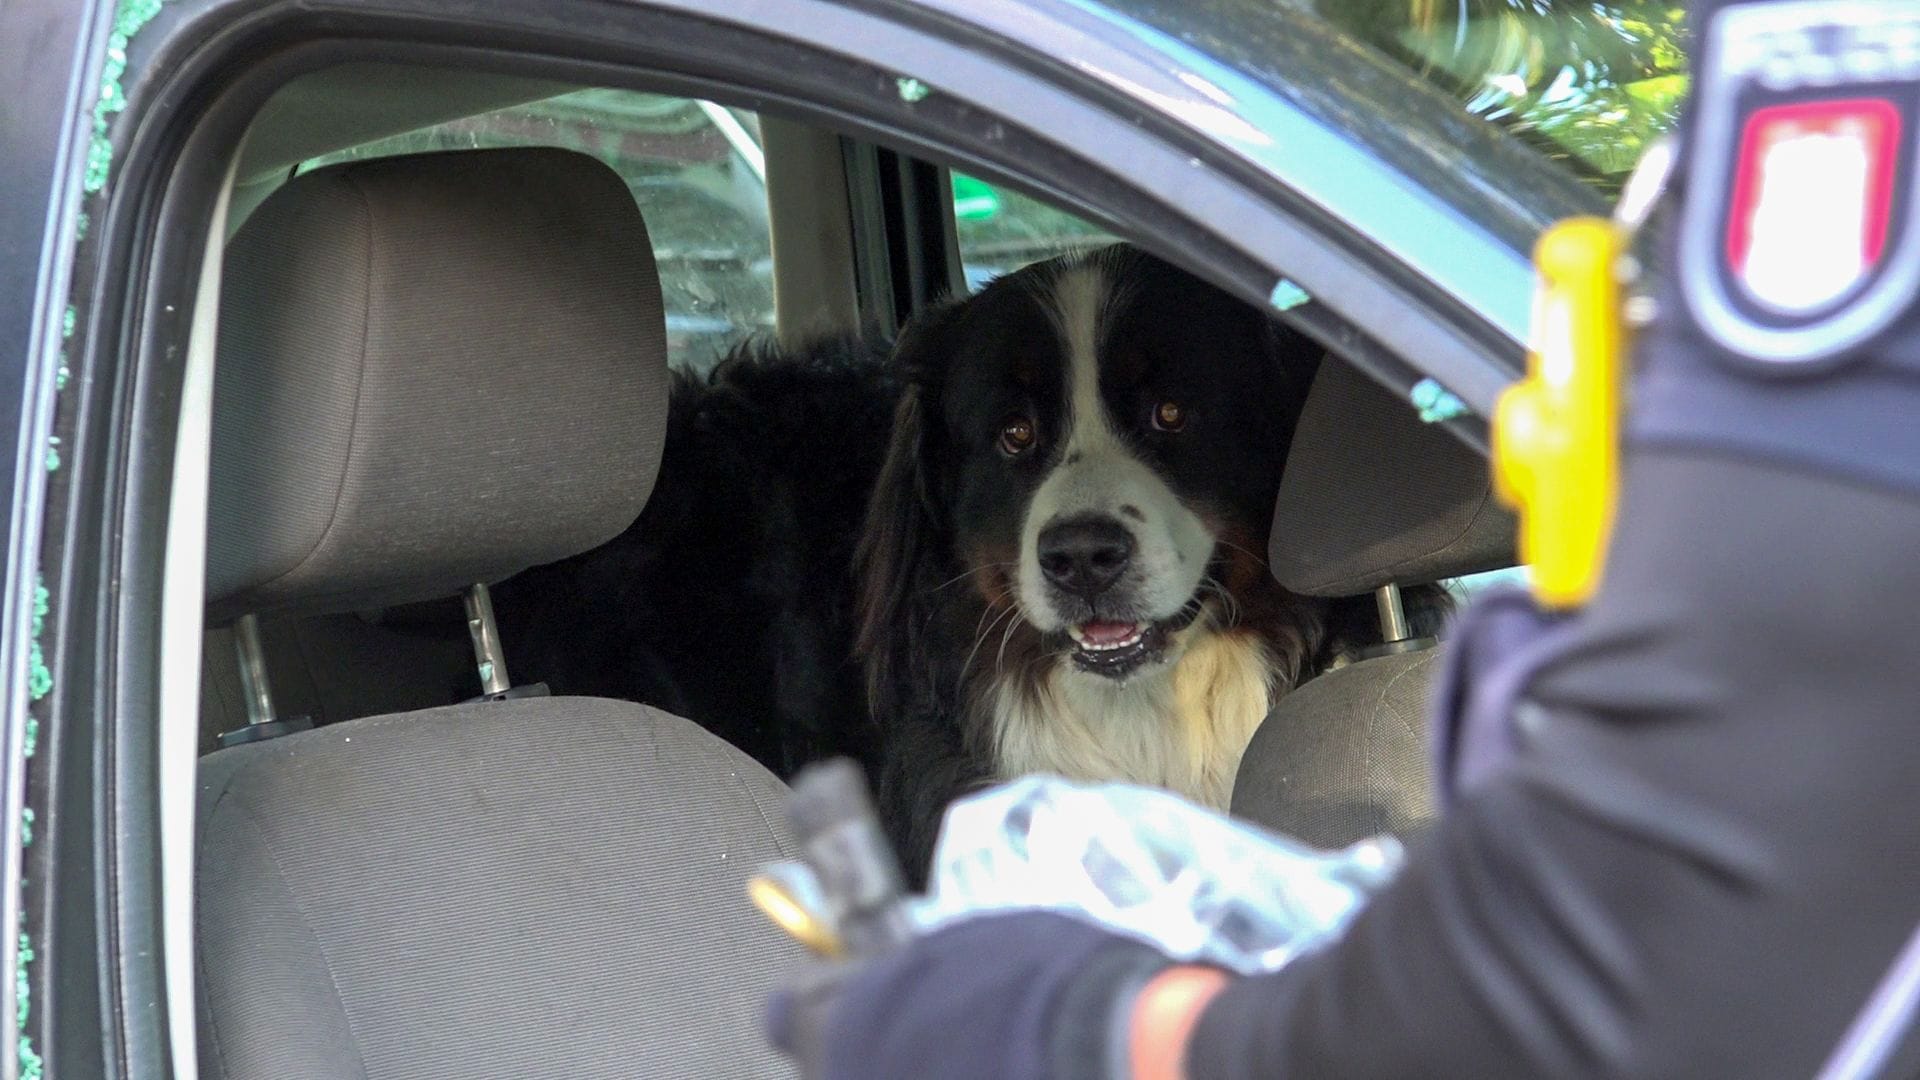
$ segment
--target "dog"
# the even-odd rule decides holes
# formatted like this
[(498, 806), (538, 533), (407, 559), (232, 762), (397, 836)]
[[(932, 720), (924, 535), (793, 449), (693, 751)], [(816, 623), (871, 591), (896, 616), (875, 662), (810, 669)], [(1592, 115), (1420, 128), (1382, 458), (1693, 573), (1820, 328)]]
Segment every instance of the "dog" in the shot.
[[(856, 557), (861, 589), (858, 647), (865, 658), (868, 699), (884, 736), (878, 802), (913, 879), (925, 873), (945, 806), (971, 789), (1031, 772), (1155, 785), (1224, 811), (1242, 751), (1278, 696), (1377, 635), (1371, 598), (1331, 602), (1288, 593), (1264, 564), (1277, 490), (1295, 424), (1323, 351), (1304, 336), (1169, 263), (1125, 244), (1029, 266), (911, 322), (895, 351), (905, 386)], [(1436, 587), (1409, 597), (1419, 628), (1432, 628), (1445, 598)]]
[[(1296, 418), (1323, 353), (1306, 338), (1162, 260), (1124, 245), (1032, 265), (915, 318), (896, 340), (864, 333), (783, 345), (757, 340), (738, 347), (707, 376), (675, 374), (661, 472), (639, 520), (602, 548), (518, 575), (494, 589), (502, 636), (517, 681), (546, 681), (554, 693), (639, 700), (698, 722), (785, 778), (822, 757), (850, 756), (866, 767), (909, 880), (922, 882), (946, 804), (975, 787), (1034, 771), (1160, 785), (1217, 808), (1226, 806), (1240, 753), (1278, 695), (1379, 638), (1372, 598), (1327, 601), (1289, 594), (1263, 563), (1276, 493)], [(1438, 588), (1406, 591), (1408, 616), (1419, 636), (1434, 634), (1446, 603)]]
[(637, 520), (613, 541), (582, 555), (524, 572), (494, 588), (494, 601), (510, 668), (518, 681), (545, 681), (555, 693), (641, 701), (700, 723), (785, 779), (814, 759), (849, 755), (873, 771), (881, 742), (868, 717), (862, 669), (853, 654), (855, 588), (852, 559), (858, 528), (884, 455), (901, 386), (889, 361), (891, 340), (879, 334), (848, 334), (783, 346), (754, 338), (734, 348), (709, 374), (674, 373), (661, 466), (652, 493)]

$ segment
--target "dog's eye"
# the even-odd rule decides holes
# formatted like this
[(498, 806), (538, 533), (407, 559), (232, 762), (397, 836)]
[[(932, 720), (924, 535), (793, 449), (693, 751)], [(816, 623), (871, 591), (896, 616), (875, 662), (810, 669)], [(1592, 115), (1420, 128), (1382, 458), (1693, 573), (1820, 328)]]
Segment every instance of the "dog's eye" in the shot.
[(1151, 426), (1156, 430), (1164, 432), (1177, 432), (1183, 429), (1187, 422), (1187, 414), (1180, 404), (1171, 400), (1159, 402), (1150, 413)]
[(999, 442), (1001, 449), (1010, 456), (1016, 456), (1030, 449), (1035, 444), (1036, 434), (1032, 422), (1024, 418), (1017, 417), (1008, 420), (1000, 431)]

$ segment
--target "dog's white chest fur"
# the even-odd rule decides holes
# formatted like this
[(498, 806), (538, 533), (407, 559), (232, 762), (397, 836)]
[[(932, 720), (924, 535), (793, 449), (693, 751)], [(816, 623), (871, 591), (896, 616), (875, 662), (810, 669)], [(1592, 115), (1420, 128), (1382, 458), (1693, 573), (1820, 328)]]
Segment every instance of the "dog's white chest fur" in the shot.
[(1226, 810), (1238, 764), (1252, 735), (1267, 714), (1279, 679), (1267, 649), (1255, 635), (1188, 631), (1194, 635), (1171, 667), (1120, 683), (1059, 666), (1035, 690), (1000, 681), (985, 704), (994, 711), (995, 763), (1002, 779), (1033, 773), (1053, 773), (1077, 780), (1130, 782), (1164, 787), (1201, 804)]

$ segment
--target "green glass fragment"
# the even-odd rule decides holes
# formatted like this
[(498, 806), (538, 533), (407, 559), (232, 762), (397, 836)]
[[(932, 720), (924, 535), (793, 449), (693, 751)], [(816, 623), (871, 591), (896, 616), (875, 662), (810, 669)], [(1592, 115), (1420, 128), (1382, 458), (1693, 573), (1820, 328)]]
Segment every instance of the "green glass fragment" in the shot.
[(22, 812), (21, 833), (21, 841), (23, 846), (31, 846), (33, 838), (33, 827), (35, 820), (35, 815), (32, 807), (24, 807)]
[(109, 174), (111, 161), (111, 149), (104, 135), (97, 135), (89, 147), (83, 186), (87, 193), (94, 194), (103, 189)]
[(1281, 278), (1276, 284), (1270, 294), (1270, 303), (1276, 310), (1286, 311), (1309, 302), (1311, 297), (1304, 289), (1286, 278)]
[(27, 1023), (30, 1011), (28, 968), (36, 957), (29, 937), (24, 931), (18, 935), (18, 955), (16, 971), (16, 1024), (23, 1031)]
[(931, 89), (927, 84), (916, 78), (908, 77), (901, 77), (896, 80), (898, 93), (901, 100), (910, 104), (917, 103), (923, 100), (930, 95)]
[(92, 134), (89, 146), (83, 186), (87, 194), (96, 194), (104, 188), (110, 174), (113, 153), (109, 135), (111, 117), (125, 109), (127, 103), (121, 81), (126, 69), (126, 51), (131, 38), (161, 10), (164, 0), (122, 0), (117, 10), (102, 66), (99, 90), (93, 112)]
[(40, 701), (52, 689), (52, 677), (49, 669), (45, 663), (42, 645), (38, 640), (30, 642), (28, 689), (31, 701)]
[[(37, 750), (37, 739), (39, 727), (39, 722), (37, 718), (29, 715), (24, 726), (23, 739), (23, 757), (30, 758), (34, 757)], [(49, 690), (51, 683), (50, 674), (48, 680)]]
[[(26, 1032), (30, 1011), (30, 987), (29, 968), (35, 957), (30, 938), (23, 930), (18, 937), (18, 953), (15, 970), (17, 1049), (20, 1080), (41, 1080), (44, 1076), (44, 1061), (33, 1048), (32, 1038)], [(21, 920), (24, 927), (24, 911)]]
[(1424, 378), (1413, 387), (1410, 396), (1412, 404), (1418, 409), (1421, 420), (1428, 424), (1444, 422), (1468, 414), (1470, 410), (1463, 401), (1432, 378)]

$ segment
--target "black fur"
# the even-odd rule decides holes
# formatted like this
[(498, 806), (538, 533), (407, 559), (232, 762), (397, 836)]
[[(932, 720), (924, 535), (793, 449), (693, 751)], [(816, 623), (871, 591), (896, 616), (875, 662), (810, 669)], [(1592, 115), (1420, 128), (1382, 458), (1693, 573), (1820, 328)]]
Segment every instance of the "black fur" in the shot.
[(615, 540), (591, 552), (522, 574), (495, 589), (510, 669), (518, 682), (545, 680), (555, 692), (643, 701), (697, 721), (784, 777), (811, 760), (840, 753), (871, 762), (877, 746), (851, 645), (854, 592), (851, 570), (855, 533), (886, 446), (899, 387), (887, 362), (888, 342), (875, 338), (828, 338), (790, 350), (759, 342), (737, 349), (707, 377), (675, 375), (662, 466), (653, 492), (638, 520)]

